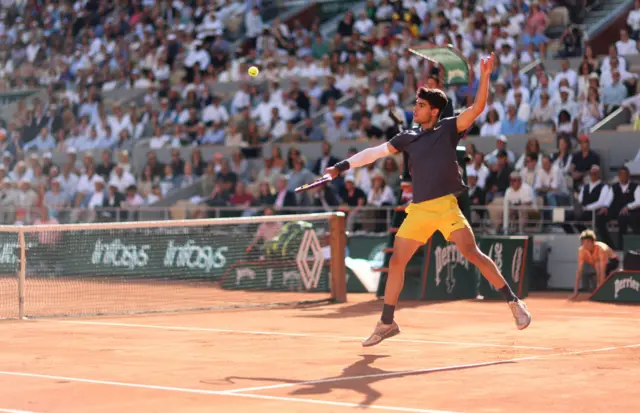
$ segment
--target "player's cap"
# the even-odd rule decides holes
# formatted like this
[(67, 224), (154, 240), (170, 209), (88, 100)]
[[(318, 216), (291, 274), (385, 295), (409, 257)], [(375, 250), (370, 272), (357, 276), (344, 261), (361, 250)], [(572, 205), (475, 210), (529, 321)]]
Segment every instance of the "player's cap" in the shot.
[(521, 176), (519, 172), (515, 171), (514, 171), (510, 173), (510, 179), (521, 179)]
[(508, 140), (506, 136), (504, 135), (500, 135), (498, 136), (497, 136), (496, 140), (499, 141), (506, 143), (508, 142)]
[(599, 172), (600, 170), (600, 166), (596, 165), (592, 165), (590, 169), (590, 172)]

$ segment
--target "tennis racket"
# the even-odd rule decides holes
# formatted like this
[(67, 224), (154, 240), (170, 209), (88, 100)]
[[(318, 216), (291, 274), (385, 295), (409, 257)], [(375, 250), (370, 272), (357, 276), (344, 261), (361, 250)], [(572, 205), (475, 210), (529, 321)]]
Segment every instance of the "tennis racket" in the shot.
[(326, 184), (332, 180), (332, 179), (331, 175), (327, 174), (326, 174), (322, 176), (322, 177), (311, 183), (302, 185), (296, 188), (295, 191), (297, 193), (306, 191), (315, 188), (322, 186)]

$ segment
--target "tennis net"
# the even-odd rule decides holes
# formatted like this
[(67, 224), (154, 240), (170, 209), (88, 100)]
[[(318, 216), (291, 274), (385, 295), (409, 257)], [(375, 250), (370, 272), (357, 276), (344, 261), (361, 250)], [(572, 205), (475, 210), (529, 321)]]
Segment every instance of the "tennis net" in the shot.
[(292, 305), (304, 303), (343, 302), (346, 298), (344, 214), (339, 213), (216, 219), (56, 225), (0, 226), (0, 318), (121, 314)]

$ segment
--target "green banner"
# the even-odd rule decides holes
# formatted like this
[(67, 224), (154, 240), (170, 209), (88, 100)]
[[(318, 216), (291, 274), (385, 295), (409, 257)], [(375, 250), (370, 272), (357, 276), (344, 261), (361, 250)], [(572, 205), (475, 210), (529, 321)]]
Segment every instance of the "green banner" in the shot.
[(609, 276), (606, 280), (592, 295), (590, 299), (596, 301), (630, 303), (640, 303), (640, 271), (623, 271), (616, 272)]
[(624, 245), (624, 249), (625, 251), (634, 250), (640, 250), (640, 236), (636, 235), (624, 235), (623, 238)]
[(444, 70), (444, 81), (445, 85), (469, 85), (469, 66), (464, 56), (450, 45), (446, 47), (431, 47), (427, 46), (421, 47), (419, 46), (409, 50), (415, 54), (438, 63)]
[[(129, 281), (139, 279), (178, 281), (202, 281), (221, 282), (223, 288), (289, 291), (329, 291), (329, 259), (325, 259), (314, 229), (306, 229), (300, 233), (300, 239), (294, 240), (285, 248), (284, 243), (276, 252), (276, 256), (266, 257), (264, 252), (245, 252), (249, 238), (229, 237), (229, 233), (209, 228), (164, 228), (130, 230), (60, 232), (55, 235), (63, 237), (53, 244), (40, 244), (38, 234), (26, 232), (25, 239), (27, 246), (27, 276), (102, 278), (120, 277)], [(0, 258), (0, 274), (14, 275), (18, 272), (19, 254), (17, 235), (4, 233), (0, 238), (3, 243)]]
[[(524, 298), (528, 295), (530, 274), (532, 266), (533, 243), (531, 237), (525, 236), (483, 236), (478, 238), (478, 242), (479, 248), (495, 262), (498, 269), (503, 275), (506, 281), (514, 292), (520, 298)], [(497, 291), (484, 277), (480, 276), (478, 284), (478, 295), (486, 299), (503, 299), (502, 294)]]
[(459, 251), (454, 244), (447, 242), (438, 231), (428, 243), (425, 253), (425, 261), (426, 273), (423, 277), (421, 298), (425, 300), (447, 300), (470, 299), (476, 297), (477, 275), (477, 270)]

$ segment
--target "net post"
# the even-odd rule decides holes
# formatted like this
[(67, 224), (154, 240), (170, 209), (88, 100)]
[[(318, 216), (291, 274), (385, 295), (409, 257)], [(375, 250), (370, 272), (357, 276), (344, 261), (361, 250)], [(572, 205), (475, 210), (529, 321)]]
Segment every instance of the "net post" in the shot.
[(18, 273), (18, 311), (19, 319), (25, 319), (25, 301), (26, 267), (26, 245), (24, 232), (21, 230), (19, 230), (18, 235), (18, 239), (20, 250), (20, 265)]
[(329, 218), (331, 239), (330, 243), (331, 255), (331, 261), (330, 265), (331, 275), (331, 296), (333, 301), (339, 303), (343, 303), (347, 301), (346, 294), (346, 268), (345, 263), (346, 255), (346, 246), (345, 213), (339, 212)]

